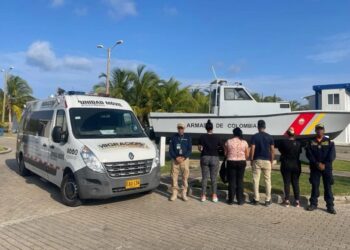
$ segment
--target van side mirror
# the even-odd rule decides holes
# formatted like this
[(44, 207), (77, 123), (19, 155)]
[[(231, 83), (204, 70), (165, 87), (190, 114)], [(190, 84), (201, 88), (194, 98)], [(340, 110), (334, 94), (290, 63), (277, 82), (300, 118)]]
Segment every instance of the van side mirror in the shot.
[(63, 132), (63, 130), (61, 126), (56, 126), (53, 128), (52, 135), (52, 140), (56, 143), (67, 142), (68, 137), (67, 134), (68, 133)]
[(145, 129), (145, 133), (146, 133), (150, 140), (155, 140), (156, 137), (154, 131), (152, 127), (146, 127)]

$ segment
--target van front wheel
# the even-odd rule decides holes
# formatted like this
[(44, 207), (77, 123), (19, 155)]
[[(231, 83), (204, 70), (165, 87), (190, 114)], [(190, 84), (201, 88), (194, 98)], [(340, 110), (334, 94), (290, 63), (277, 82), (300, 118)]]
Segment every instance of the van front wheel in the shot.
[(20, 157), (20, 159), (18, 165), (18, 171), (19, 175), (23, 176), (27, 176), (31, 173), (30, 172), (25, 166), (24, 160), (23, 157)]
[(61, 193), (62, 201), (65, 205), (69, 206), (74, 207), (81, 205), (82, 203), (79, 197), (78, 189), (78, 185), (73, 175), (74, 174), (69, 173), (65, 175), (62, 181), (61, 188)]

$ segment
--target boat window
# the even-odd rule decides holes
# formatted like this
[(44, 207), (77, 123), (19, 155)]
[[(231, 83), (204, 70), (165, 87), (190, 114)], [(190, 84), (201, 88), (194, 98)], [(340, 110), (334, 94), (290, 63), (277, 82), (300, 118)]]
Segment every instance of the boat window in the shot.
[(220, 94), (220, 88), (218, 88), (218, 92), (215, 88), (212, 92), (211, 97), (211, 105), (214, 106), (219, 106)]
[(243, 88), (225, 88), (224, 91), (224, 96), (225, 100), (252, 100), (252, 99)]

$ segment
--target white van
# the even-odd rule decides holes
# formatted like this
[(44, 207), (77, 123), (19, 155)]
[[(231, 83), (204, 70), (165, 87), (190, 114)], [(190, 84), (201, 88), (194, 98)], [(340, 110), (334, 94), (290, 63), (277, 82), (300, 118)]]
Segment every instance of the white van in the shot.
[(160, 171), (158, 151), (156, 147), (147, 136), (128, 103), (123, 100), (105, 97), (85, 95), (81, 93), (67, 92), (69, 93), (44, 100), (34, 101), (28, 103), (23, 113), (18, 134), (16, 156), (19, 168), (19, 173), (24, 176), (31, 171), (53, 183), (61, 188), (61, 194), (63, 203), (69, 206), (79, 206), (83, 199), (100, 199), (142, 192), (152, 191), (158, 187), (160, 180)]

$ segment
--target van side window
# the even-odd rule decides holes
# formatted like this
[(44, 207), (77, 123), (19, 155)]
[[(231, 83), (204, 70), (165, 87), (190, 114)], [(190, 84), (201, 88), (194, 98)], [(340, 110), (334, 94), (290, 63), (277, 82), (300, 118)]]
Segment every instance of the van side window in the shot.
[(67, 132), (67, 126), (65, 112), (64, 110), (57, 110), (56, 117), (56, 121), (55, 126), (59, 126), (62, 127), (62, 132)]
[(46, 111), (38, 111), (31, 113), (30, 117), (28, 118), (24, 124), (24, 131), (22, 131), (26, 134), (43, 137), (49, 137), (51, 124), (52, 120), (53, 112), (52, 110), (48, 110)]

